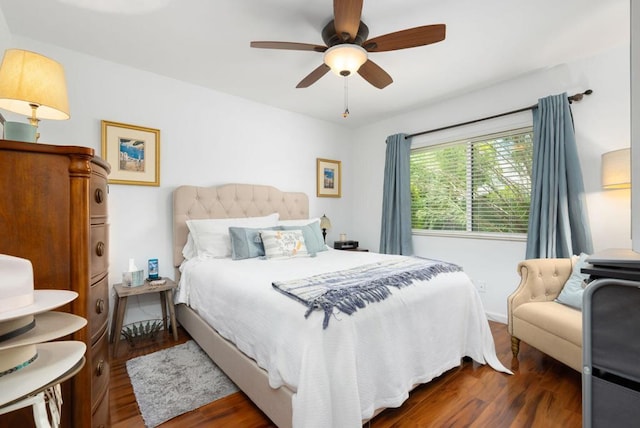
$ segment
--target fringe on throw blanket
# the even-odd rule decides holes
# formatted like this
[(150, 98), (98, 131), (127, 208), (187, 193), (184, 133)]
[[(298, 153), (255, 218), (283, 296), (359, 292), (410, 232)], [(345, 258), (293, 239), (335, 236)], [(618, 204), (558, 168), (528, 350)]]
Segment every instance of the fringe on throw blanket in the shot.
[(315, 310), (324, 310), (323, 330), (327, 328), (331, 315), (337, 310), (350, 315), (360, 308), (364, 308), (367, 304), (384, 300), (391, 294), (390, 287), (400, 289), (412, 284), (416, 281), (427, 281), (441, 273), (462, 271), (461, 267), (450, 263), (414, 257), (404, 257), (391, 260), (369, 264), (346, 270), (320, 274), (305, 278), (287, 281), (278, 281), (271, 283), (275, 289), (307, 306), (305, 319)]

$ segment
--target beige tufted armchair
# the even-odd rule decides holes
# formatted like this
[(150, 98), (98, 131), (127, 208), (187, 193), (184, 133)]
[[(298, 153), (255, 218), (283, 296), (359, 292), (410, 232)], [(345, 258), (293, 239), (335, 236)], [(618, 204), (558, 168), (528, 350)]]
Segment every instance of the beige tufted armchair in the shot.
[(572, 272), (573, 264), (572, 259), (531, 259), (520, 262), (517, 269), (521, 277), (520, 285), (508, 298), (508, 330), (512, 337), (512, 354), (517, 359), (521, 340), (578, 371), (582, 372), (582, 315), (580, 311), (554, 301)]

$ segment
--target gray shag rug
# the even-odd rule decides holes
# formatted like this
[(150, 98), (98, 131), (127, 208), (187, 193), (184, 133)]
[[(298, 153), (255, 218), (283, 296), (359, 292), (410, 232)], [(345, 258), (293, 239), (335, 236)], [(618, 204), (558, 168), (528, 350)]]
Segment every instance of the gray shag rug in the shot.
[(131, 359), (126, 362), (127, 369), (138, 405), (146, 426), (152, 428), (177, 416), (195, 409), (239, 390), (192, 339), (186, 343), (150, 354)]

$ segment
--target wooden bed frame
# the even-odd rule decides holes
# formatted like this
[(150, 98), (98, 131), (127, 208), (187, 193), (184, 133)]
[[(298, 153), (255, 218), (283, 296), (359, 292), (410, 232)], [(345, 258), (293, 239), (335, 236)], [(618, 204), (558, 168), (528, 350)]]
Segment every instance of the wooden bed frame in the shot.
[[(309, 217), (308, 198), (306, 194), (297, 192), (283, 192), (271, 186), (242, 184), (229, 184), (211, 187), (180, 186), (173, 192), (173, 259), (176, 278), (178, 282), (180, 273), (178, 269), (183, 261), (182, 250), (187, 241), (188, 229), (185, 221), (192, 219), (254, 217), (278, 212), (281, 219), (305, 219)], [(176, 308), (178, 322), (210, 357), (249, 398), (279, 427), (292, 427), (292, 397), (295, 392), (284, 386), (274, 390), (269, 385), (267, 372), (258, 366), (254, 360), (248, 357), (211, 327), (194, 311), (184, 304), (179, 304)]]

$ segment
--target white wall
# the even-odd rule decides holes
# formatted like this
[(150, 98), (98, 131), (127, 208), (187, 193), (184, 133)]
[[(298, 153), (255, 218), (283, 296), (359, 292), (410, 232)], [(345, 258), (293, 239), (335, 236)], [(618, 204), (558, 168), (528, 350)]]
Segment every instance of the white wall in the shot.
[(4, 52), (5, 49), (9, 48), (12, 38), (11, 34), (5, 19), (3, 11), (0, 8), (0, 52)]
[[(591, 87), (595, 93), (573, 107), (595, 249), (630, 246), (630, 205), (628, 191), (602, 192), (599, 185), (601, 153), (629, 145), (629, 46), (619, 46), (595, 57), (553, 67), (434, 105), (423, 107), (353, 131), (328, 123), (130, 68), (27, 39), (15, 37), (9, 42), (3, 37), (4, 46), (34, 50), (60, 61), (66, 68), (72, 118), (68, 121), (42, 121), (40, 128), (43, 143), (90, 146), (100, 155), (100, 119), (110, 120), (161, 129), (161, 187), (110, 185), (110, 284), (118, 283), (130, 257), (144, 267), (148, 258), (157, 257), (160, 261), (160, 275), (173, 277), (171, 262), (171, 191), (180, 184), (210, 185), (231, 182), (264, 183), (286, 190), (303, 191), (310, 195), (311, 216), (327, 214), (334, 225), (328, 236), (329, 243), (342, 232), (371, 250), (378, 250), (382, 197), (382, 179), (386, 136), (399, 132), (411, 133), (486, 116), (533, 104), (538, 98), (565, 91), (571, 94)], [(446, 259), (461, 264), (473, 279), (487, 283), (487, 292), (481, 295), (490, 318), (505, 321), (506, 298), (519, 282), (515, 266), (524, 256), (524, 242), (424, 237), (413, 237), (417, 255)], [(315, 198), (315, 160), (318, 156), (343, 161), (343, 198)], [(160, 317), (157, 300), (141, 298), (131, 304), (125, 322)], [(427, 144), (474, 131), (468, 127), (420, 138)], [(499, 120), (475, 125), (489, 131), (506, 125)], [(504, 120), (523, 123), (529, 119), (521, 115)], [(11, 120), (26, 120), (10, 113), (4, 115)], [(0, 19), (0, 35), (8, 32)]]
[[(600, 185), (600, 157), (602, 153), (630, 145), (629, 97), (629, 46), (619, 46), (594, 57), (542, 70), (434, 105), (419, 108), (356, 130), (354, 138), (353, 162), (354, 174), (353, 186), (355, 190), (352, 201), (355, 221), (350, 234), (360, 240), (361, 246), (373, 249), (379, 248), (385, 144), (386, 136), (400, 132), (413, 133), (488, 116), (535, 104), (538, 98), (564, 92), (571, 94), (590, 88), (594, 90), (593, 95), (572, 106), (595, 250), (613, 247), (630, 248), (630, 203), (628, 190), (602, 192)], [(417, 255), (448, 260), (461, 264), (473, 279), (487, 283), (487, 291), (481, 294), (487, 313), (495, 320), (506, 321), (506, 299), (520, 281), (515, 268), (525, 254), (525, 242), (414, 236), (413, 243)], [(431, 144), (479, 132), (492, 132), (510, 124), (514, 126), (531, 121), (527, 113), (416, 138), (415, 143)]]
[[(42, 121), (40, 127), (41, 143), (88, 146), (101, 153), (101, 119), (161, 129), (161, 186), (157, 187), (112, 184), (109, 188), (110, 258), (110, 284), (119, 283), (131, 257), (146, 270), (147, 258), (158, 258), (161, 276), (174, 277), (171, 259), (171, 199), (173, 189), (182, 184), (211, 185), (236, 182), (272, 185), (286, 191), (303, 191), (309, 195), (311, 216), (329, 215), (334, 226), (327, 238), (331, 242), (341, 230), (349, 230), (351, 222), (347, 201), (353, 193), (353, 185), (345, 174), (343, 178), (343, 198), (316, 198), (316, 157), (341, 160), (346, 171), (350, 170), (351, 159), (349, 145), (351, 132), (342, 127), (153, 74), (137, 70), (24, 38), (13, 37), (13, 47), (32, 50), (55, 59), (65, 66), (71, 114), (70, 121)], [(124, 323), (161, 317), (157, 296), (144, 296), (138, 299), (131, 299)], [(13, 120), (27, 120), (17, 115), (6, 114)]]

